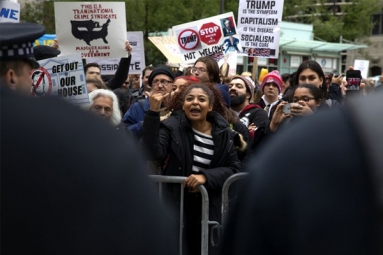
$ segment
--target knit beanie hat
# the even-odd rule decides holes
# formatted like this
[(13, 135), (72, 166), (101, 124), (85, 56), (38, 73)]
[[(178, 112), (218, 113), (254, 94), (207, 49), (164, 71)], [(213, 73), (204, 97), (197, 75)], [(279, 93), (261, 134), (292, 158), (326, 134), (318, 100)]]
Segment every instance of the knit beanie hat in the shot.
[(152, 86), (152, 84), (154, 77), (160, 74), (163, 74), (169, 76), (171, 80), (173, 80), (175, 79), (175, 75), (171, 68), (167, 66), (163, 65), (156, 67), (152, 72), (149, 77), (148, 82), (149, 86)]
[(226, 107), (229, 108), (230, 108), (231, 102), (230, 98), (229, 89), (228, 85), (224, 84), (218, 84), (216, 87), (220, 92), (224, 101)]
[(236, 75), (238, 76), (234, 76), (230, 81), (230, 82), (235, 79), (240, 79), (245, 83), (247, 92), (251, 93), (252, 95), (254, 88), (254, 87), (252, 83), (248, 77), (244, 76)]
[(264, 78), (262, 82), (261, 87), (262, 91), (264, 91), (264, 87), (266, 83), (275, 83), (278, 87), (279, 93), (281, 92), (282, 82), (282, 78), (277, 70), (273, 70), (273, 71), (267, 74)]

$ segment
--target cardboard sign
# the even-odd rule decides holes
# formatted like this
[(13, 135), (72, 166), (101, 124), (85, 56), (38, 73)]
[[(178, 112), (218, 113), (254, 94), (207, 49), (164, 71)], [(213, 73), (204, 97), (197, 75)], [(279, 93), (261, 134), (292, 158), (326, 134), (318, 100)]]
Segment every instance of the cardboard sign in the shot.
[(360, 70), (363, 78), (367, 78), (368, 77), (369, 65), (369, 60), (363, 60), (355, 59), (354, 62), (354, 70)]
[(278, 58), (279, 50), (280, 26), (282, 19), (283, 5), (284, 1), (266, 1), (244, 0), (240, 0), (238, 14), (238, 32), (240, 35), (240, 41), (245, 47), (250, 57), (255, 57), (259, 56), (267, 58)]
[(20, 21), (20, 4), (8, 1), (0, 1), (0, 23), (6, 22), (17, 23)]
[[(144, 68), (146, 67), (145, 60), (144, 46), (143, 33), (141, 30), (136, 32), (127, 32), (127, 39), (133, 48), (132, 53), (132, 57), (129, 72), (129, 74), (141, 74)], [(101, 68), (101, 73), (104, 75), (114, 75), (117, 69), (119, 64), (120, 58), (87, 58), (87, 63), (95, 62), (99, 64)]]
[(42, 45), (51, 46), (56, 38), (56, 35), (54, 34), (46, 34), (36, 40), (35, 41), (35, 46), (40, 45)]
[(165, 36), (163, 37), (148, 37), (148, 38), (164, 55), (167, 59), (169, 63), (177, 64), (180, 63), (180, 52), (179, 47), (177, 43), (177, 38), (174, 36)]
[(40, 67), (34, 70), (31, 75), (33, 82), (31, 90), (31, 94), (36, 97), (49, 96), (57, 96), (70, 101), (78, 105), (89, 103), (89, 99), (87, 89), (83, 65), (80, 54), (75, 54), (73, 55), (68, 55), (55, 58), (52, 58), (39, 61)]
[(219, 66), (220, 72), (224, 77), (226, 77), (230, 75), (232, 76), (236, 74), (237, 60), (237, 52), (229, 52), (222, 57), (222, 58), (217, 61)]
[(227, 13), (216, 16), (192, 22), (179, 25), (173, 27), (174, 34), (176, 35), (177, 43), (180, 50), (181, 62), (186, 63), (194, 63), (199, 57), (203, 56), (222, 55), (229, 52), (241, 52), (242, 50), (239, 39), (237, 37), (237, 32), (235, 22), (233, 17), (233, 13)]
[(128, 53), (125, 51), (126, 29), (125, 2), (54, 2), (55, 9), (56, 27), (58, 41), (60, 49), (63, 55), (80, 53), (82, 58), (98, 57), (107, 58), (116, 58), (127, 57)]

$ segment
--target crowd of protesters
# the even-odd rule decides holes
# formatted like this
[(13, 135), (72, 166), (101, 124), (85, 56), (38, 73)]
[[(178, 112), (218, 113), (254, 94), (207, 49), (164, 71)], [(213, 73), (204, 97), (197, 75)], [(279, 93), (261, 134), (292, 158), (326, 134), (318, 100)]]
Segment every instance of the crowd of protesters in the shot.
[[(179, 205), (180, 201), (184, 201), (185, 218), (182, 224), (185, 238), (184, 254), (199, 254), (201, 250), (201, 195), (197, 186), (203, 185), (207, 189), (209, 196), (209, 220), (221, 222), (221, 191), (226, 180), (234, 174), (247, 171), (254, 162), (255, 155), (263, 155), (262, 152), (270, 142), (286, 134), (299, 122), (309, 122), (318, 112), (346, 108), (348, 99), (347, 82), (342, 76), (325, 73), (316, 61), (310, 60), (303, 62), (294, 73), (280, 74), (279, 70), (273, 70), (260, 79), (252, 79), (248, 72), (229, 77), (219, 67), (215, 59), (208, 56), (197, 59), (190, 69), (174, 71), (167, 65), (149, 66), (144, 69), (141, 76), (141, 87), (138, 77), (129, 77), (129, 70), (132, 48), (128, 41), (124, 47), (130, 56), (122, 59), (115, 75), (107, 80), (102, 75), (100, 66), (95, 63), (88, 63), (84, 68), (90, 103), (83, 109), (101, 117), (134, 143), (129, 144), (147, 161), (145, 173), (151, 175), (180, 176), (186, 177), (184, 184), (184, 198), (180, 197), (179, 186), (167, 185), (165, 189), (166, 196), (173, 205)], [(368, 97), (380, 91), (383, 85), (376, 86), (369, 79), (363, 79), (357, 92), (353, 91), (352, 96)], [(59, 45), (56, 41), (53, 47), (43, 48), (47, 58), (59, 55)], [(2, 75), (2, 83), (17, 89), (20, 83), (14, 83), (12, 77), (8, 79), (9, 67)], [(218, 254), (218, 249), (210, 245), (208, 254)], [(383, 73), (379, 82), (383, 84)], [(26, 85), (22, 90), (27, 92)], [(114, 153), (112, 150), (104, 153)]]
[[(285, 73), (281, 75), (277, 70), (273, 70), (260, 79), (253, 80), (250, 73), (246, 72), (229, 77), (222, 74), (216, 61), (211, 57), (201, 57), (188, 69), (175, 72), (168, 66), (164, 65), (156, 67), (150, 66), (144, 69), (142, 76), (142, 88), (134, 91), (121, 86), (126, 92), (123, 98), (119, 97), (120, 104), (126, 101), (130, 102), (129, 107), (122, 112), (123, 117), (121, 121), (147, 159), (147, 174), (186, 177), (184, 201), (185, 215), (184, 223), (185, 254), (198, 254), (201, 249), (201, 198), (197, 186), (204, 185), (208, 192), (210, 201), (209, 219), (220, 223), (221, 191), (225, 180), (233, 174), (246, 171), (252, 159), (262, 151), (265, 145), (280, 133), (284, 133), (303, 119), (308, 119), (317, 112), (346, 107), (345, 103), (347, 96), (347, 83), (342, 75), (327, 77), (317, 61), (311, 60), (303, 62), (294, 73)], [(178, 185), (167, 185), (166, 192), (173, 205), (179, 205), (181, 200)], [(360, 88), (360, 96), (369, 96), (375, 93), (375, 85), (367, 79), (363, 79)], [(216, 254), (216, 247), (209, 245), (209, 254)], [(383, 82), (383, 73), (380, 81)]]

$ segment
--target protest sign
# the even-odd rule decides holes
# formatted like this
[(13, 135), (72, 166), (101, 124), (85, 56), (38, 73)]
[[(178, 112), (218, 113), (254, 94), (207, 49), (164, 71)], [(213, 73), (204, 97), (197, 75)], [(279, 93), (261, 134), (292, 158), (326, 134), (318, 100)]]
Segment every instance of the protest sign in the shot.
[(89, 101), (83, 65), (80, 54), (75, 54), (41, 60), (39, 61), (40, 67), (32, 72), (32, 76), (33, 84), (31, 90), (31, 94), (36, 97), (49, 96), (57, 96), (70, 101), (78, 105), (89, 103)]
[(51, 46), (56, 38), (56, 35), (54, 34), (46, 34), (36, 40), (35, 41), (35, 46), (40, 45), (42, 45)]
[(219, 69), (221, 74), (225, 77), (229, 76), (230, 75), (234, 75), (236, 74), (237, 60), (237, 52), (229, 52), (222, 57), (222, 58), (217, 61), (218, 63)]
[[(127, 39), (132, 46), (132, 57), (130, 66), (129, 70), (129, 74), (141, 74), (143, 69), (145, 68), (145, 58), (144, 47), (143, 34), (142, 30), (137, 32), (127, 32)], [(120, 58), (88, 58), (87, 63), (95, 62), (99, 64), (101, 68), (101, 73), (104, 75), (114, 75), (117, 69), (119, 64)]]
[(363, 60), (355, 59), (354, 62), (354, 66), (353, 64), (354, 70), (360, 70), (363, 78), (367, 78), (368, 76), (369, 64), (369, 60)]
[(125, 2), (54, 2), (55, 9), (56, 29), (60, 50), (63, 55), (81, 53), (81, 58), (98, 57), (115, 58), (127, 57), (128, 53), (125, 51), (126, 29)]
[(20, 4), (14, 2), (6, 1), (0, 1), (0, 23), (6, 22), (17, 23), (20, 21)]
[(278, 58), (279, 50), (280, 24), (282, 20), (283, 4), (284, 0), (278, 1), (243, 0), (240, 0), (238, 12), (238, 32), (240, 35), (240, 40), (248, 52), (250, 57), (255, 57), (259, 56), (267, 58)]
[(204, 56), (221, 55), (225, 52), (232, 51), (241, 52), (241, 47), (240, 42), (237, 36), (237, 32), (235, 22), (233, 17), (233, 13), (226, 13), (220, 15), (180, 25), (174, 26), (173, 30), (176, 36), (178, 45), (180, 50), (181, 62), (186, 63), (194, 63), (199, 57)]
[(180, 63), (180, 52), (176, 37), (174, 36), (165, 36), (161, 37), (148, 37), (148, 38), (163, 54), (167, 59), (169, 63), (174, 63), (172, 64)]

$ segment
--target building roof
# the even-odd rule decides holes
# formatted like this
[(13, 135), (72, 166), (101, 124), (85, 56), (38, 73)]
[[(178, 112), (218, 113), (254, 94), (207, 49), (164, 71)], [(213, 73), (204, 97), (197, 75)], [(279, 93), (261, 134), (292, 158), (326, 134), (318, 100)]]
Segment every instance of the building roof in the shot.
[(281, 24), (280, 49), (286, 51), (292, 51), (312, 53), (313, 52), (341, 52), (345, 50), (351, 50), (363, 48), (367, 48), (369, 46), (361, 44), (339, 43), (333, 43), (324, 41), (314, 40), (313, 25), (282, 21)]
[(363, 48), (367, 48), (368, 46), (363, 44), (359, 44), (337, 43), (332, 43), (324, 41), (310, 40), (304, 40), (292, 38), (280, 38), (280, 50), (289, 50), (307, 52), (341, 52), (345, 50), (353, 50)]

